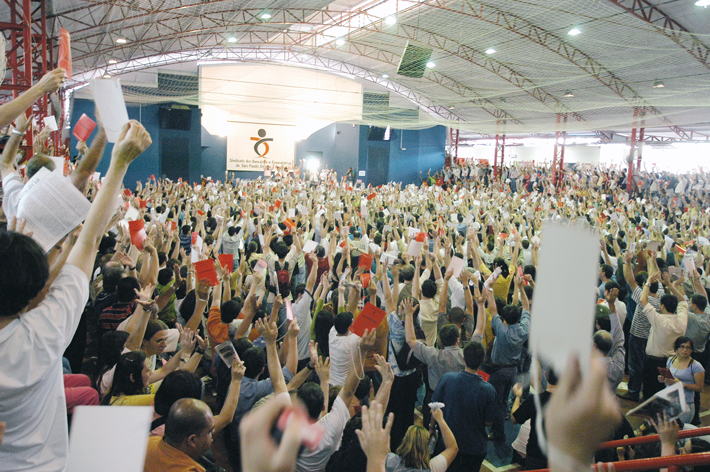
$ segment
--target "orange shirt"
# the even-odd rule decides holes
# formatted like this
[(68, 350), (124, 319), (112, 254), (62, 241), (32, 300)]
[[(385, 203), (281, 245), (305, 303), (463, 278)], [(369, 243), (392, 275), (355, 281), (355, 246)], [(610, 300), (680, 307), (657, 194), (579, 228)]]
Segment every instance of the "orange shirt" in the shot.
[(182, 451), (169, 445), (159, 436), (154, 436), (149, 438), (144, 468), (144, 472), (205, 472), (204, 468)]

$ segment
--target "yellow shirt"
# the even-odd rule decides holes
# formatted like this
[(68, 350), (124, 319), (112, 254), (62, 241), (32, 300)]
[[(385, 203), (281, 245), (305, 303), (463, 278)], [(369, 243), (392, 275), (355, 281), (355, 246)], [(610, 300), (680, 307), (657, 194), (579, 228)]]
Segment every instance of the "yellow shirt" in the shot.
[(154, 401), (155, 394), (143, 394), (139, 395), (123, 395), (116, 397), (112, 397), (110, 405), (115, 406), (149, 406), (153, 405)]

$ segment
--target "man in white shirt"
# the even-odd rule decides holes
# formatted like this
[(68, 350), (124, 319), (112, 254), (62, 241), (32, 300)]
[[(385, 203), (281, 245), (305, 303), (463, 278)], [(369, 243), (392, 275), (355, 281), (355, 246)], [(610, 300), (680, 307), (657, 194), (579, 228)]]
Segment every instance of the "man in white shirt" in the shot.
[(622, 326), (623, 326), (627, 315), (627, 309), (625, 303), (618, 299), (619, 289), (620, 288), (617, 282), (611, 281), (605, 283), (604, 290), (604, 300), (600, 303), (610, 309), (609, 303), (613, 303), (615, 308), (615, 312), (617, 315)]
[[(358, 374), (362, 375), (362, 367), (356, 359), (354, 364), (351, 364), (342, 388), (334, 402), (331, 411), (318, 420), (320, 413), (325, 407), (323, 396), (308, 394), (308, 384), (301, 387), (297, 395), (305, 404), (311, 418), (317, 420), (323, 429), (323, 436), (314, 450), (306, 450), (298, 458), (296, 462), (296, 472), (317, 472), (324, 471), (330, 457), (339, 447), (344, 429), (350, 417), (349, 407), (359, 382)], [(375, 331), (365, 333), (362, 339), (357, 336), (358, 342), (354, 347), (358, 352), (357, 358), (364, 359), (368, 351), (374, 349), (375, 337)], [(382, 394), (387, 393), (383, 403), (387, 403), (393, 377), (390, 370), (387, 381), (382, 384), (376, 400), (380, 401)], [(321, 390), (315, 386), (316, 391)]]
[[(150, 136), (138, 121), (129, 121), (114, 147), (109, 171), (90, 209), (78, 239), (56, 279), (50, 280), (48, 262), (40, 247), (29, 237), (13, 232), (0, 233), (0, 314), (0, 379), (0, 410), (8, 429), (0, 449), (0, 471), (23, 471), (27, 470), (62, 471), (66, 468), (68, 449), (68, 436), (61, 360), (62, 354), (72, 339), (89, 295), (89, 282), (99, 241), (114, 211), (116, 197), (129, 164), (151, 144)], [(49, 291), (44, 295), (41, 290), (50, 282)], [(34, 303), (38, 303), (36, 307), (27, 309)]]
[(342, 312), (337, 314), (334, 320), (334, 324), (329, 333), (330, 373), (330, 384), (336, 386), (343, 386), (354, 358), (357, 354), (357, 347), (360, 337), (348, 330), (353, 321), (353, 314), (349, 312)]

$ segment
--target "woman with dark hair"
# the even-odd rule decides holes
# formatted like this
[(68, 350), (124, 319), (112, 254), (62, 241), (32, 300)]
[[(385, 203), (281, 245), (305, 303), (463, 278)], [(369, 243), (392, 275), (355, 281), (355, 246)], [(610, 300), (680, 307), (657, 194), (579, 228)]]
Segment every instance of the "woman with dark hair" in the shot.
[(432, 409), (432, 416), (439, 426), (445, 450), (436, 456), (430, 459), (429, 443), (430, 439), (430, 433), (426, 428), (416, 425), (410, 426), (396, 452), (388, 454), (385, 466), (386, 472), (393, 472), (402, 470), (415, 471), (445, 472), (458, 453), (458, 447), (455, 437), (444, 419), (442, 408)]
[(329, 333), (334, 324), (332, 312), (325, 310), (321, 310), (315, 316), (313, 329), (315, 341), (317, 344), (323, 357), (329, 357)]
[(149, 361), (145, 355), (140, 351), (123, 354), (117, 363), (112, 385), (103, 400), (101, 405), (114, 405), (147, 406), (153, 404), (155, 394), (151, 393), (148, 384), (149, 378), (152, 372)]
[(667, 367), (670, 371), (672, 378), (668, 378), (663, 376), (658, 376), (658, 381), (669, 386), (678, 382), (682, 382), (685, 394), (685, 399), (689, 409), (687, 413), (681, 415), (679, 419), (684, 423), (690, 423), (695, 413), (694, 397), (696, 393), (700, 394), (704, 385), (705, 377), (705, 372), (702, 365), (691, 357), (694, 347), (693, 341), (688, 336), (681, 336), (676, 339), (674, 343), (675, 355), (667, 359)]
[(112, 375), (105, 375), (114, 368), (120, 358), (127, 340), (129, 337), (129, 333), (124, 331), (111, 331), (104, 334), (101, 342), (99, 346), (98, 359), (97, 374), (94, 379), (93, 385), (102, 395), (106, 393), (111, 385)]

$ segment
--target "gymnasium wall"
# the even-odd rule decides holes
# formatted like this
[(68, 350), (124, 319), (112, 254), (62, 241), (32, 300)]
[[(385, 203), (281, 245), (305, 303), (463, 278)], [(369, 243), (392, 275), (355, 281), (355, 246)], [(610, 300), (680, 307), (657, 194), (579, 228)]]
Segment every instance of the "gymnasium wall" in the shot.
[[(312, 157), (320, 158), (322, 166), (326, 164), (342, 177), (351, 166), (357, 177), (367, 183), (379, 184), (389, 181), (401, 182), (405, 184), (418, 182), (420, 170), (425, 174), (431, 168), (433, 172), (443, 166), (446, 137), (446, 127), (440, 126), (419, 130), (392, 130), (390, 141), (368, 141), (368, 126), (334, 123), (317, 131), (306, 139), (296, 143), (295, 164)], [(145, 180), (151, 175), (175, 178), (180, 177), (190, 182), (198, 182), (201, 176), (209, 176), (216, 180), (225, 180), (227, 138), (209, 134), (200, 124), (200, 109), (192, 109), (190, 131), (160, 129), (159, 116), (161, 105), (127, 106), (129, 118), (139, 120), (151, 135), (153, 143), (129, 168), (123, 183), (129, 188), (134, 188), (137, 180)], [(93, 100), (75, 98), (72, 110), (72, 124), (84, 113), (95, 120)], [(109, 142), (104, 156), (97, 170), (104, 175), (108, 168), (112, 146)], [(254, 179), (260, 176), (261, 172), (230, 172), (235, 178)], [(76, 138), (71, 137), (72, 154), (76, 154)], [(359, 171), (365, 171), (365, 176), (358, 176)], [(371, 157), (368, 166), (368, 153)]]

